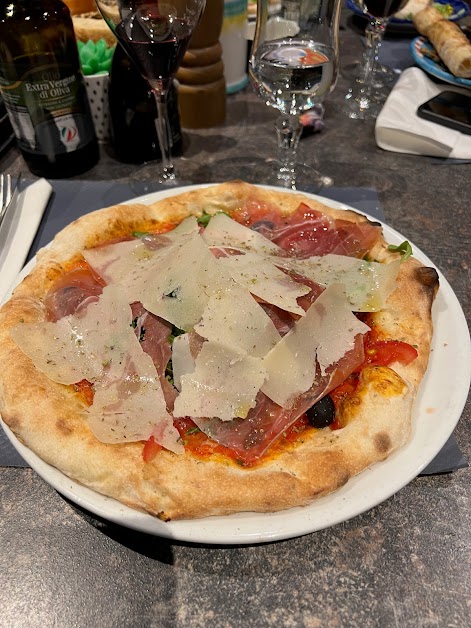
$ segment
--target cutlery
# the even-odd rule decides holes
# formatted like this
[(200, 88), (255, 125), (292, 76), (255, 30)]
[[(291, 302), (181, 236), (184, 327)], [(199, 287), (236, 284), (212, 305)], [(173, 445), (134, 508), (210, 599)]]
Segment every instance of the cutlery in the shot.
[(39, 179), (21, 191), (17, 185), (3, 216), (3, 220), (0, 224), (0, 304), (9, 294), (9, 289), (21, 270), (26, 259), (52, 192), (52, 186), (44, 179)]
[(11, 201), (12, 196), (11, 179), (11, 175), (7, 174), (8, 175), (0, 174), (0, 197), (1, 201), (0, 216), (0, 227), (2, 223), (7, 211)]

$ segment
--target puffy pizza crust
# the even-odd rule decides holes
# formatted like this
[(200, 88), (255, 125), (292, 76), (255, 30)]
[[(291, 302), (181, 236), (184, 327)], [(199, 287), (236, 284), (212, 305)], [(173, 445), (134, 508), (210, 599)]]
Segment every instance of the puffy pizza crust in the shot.
[[(42, 301), (56, 278), (82, 250), (123, 236), (135, 230), (155, 229), (160, 225), (176, 224), (189, 214), (213, 213), (221, 210), (232, 213), (253, 207), (280, 208), (283, 213), (291, 213), (302, 202), (329, 215), (359, 222), (367, 219), (356, 212), (331, 209), (302, 195), (261, 189), (239, 181), (188, 192), (150, 205), (124, 205), (111, 207), (81, 217), (57, 235), (51, 247), (39, 252), (37, 265), (15, 291), (13, 297), (0, 311), (0, 413), (17, 437), (44, 460), (84, 485), (142, 511), (146, 511), (163, 519), (193, 518), (244, 511), (270, 512), (310, 503), (313, 499), (334, 491), (367, 467), (388, 456), (406, 442), (410, 433), (413, 401), (427, 366), (432, 332), (431, 307), (438, 285), (435, 272), (412, 258), (401, 265), (397, 289), (389, 298), (385, 310), (373, 316), (385, 339), (403, 340), (418, 347), (419, 358), (406, 367), (369, 367), (363, 371), (357, 392), (344, 405), (342, 412), (347, 426), (334, 432), (328, 428), (314, 431), (304, 442), (273, 456), (252, 468), (244, 468), (223, 457), (201, 460), (187, 452), (181, 456), (162, 450), (151, 463), (143, 463), (141, 443), (110, 445), (99, 442), (90, 431), (83, 416), (83, 401), (71, 388), (54, 383), (41, 373), (11, 340), (9, 329), (20, 321), (31, 322), (42, 320), (44, 316)], [(383, 261), (393, 255), (382, 241), (370, 255)]]

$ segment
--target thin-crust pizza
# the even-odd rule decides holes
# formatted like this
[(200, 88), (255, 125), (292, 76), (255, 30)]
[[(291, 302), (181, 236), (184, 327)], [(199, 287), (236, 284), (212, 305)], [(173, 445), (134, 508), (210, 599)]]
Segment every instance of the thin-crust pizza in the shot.
[(101, 493), (164, 520), (200, 517), (246, 511), (270, 512), (306, 504), (343, 486), (349, 479), (406, 444), (411, 430), (413, 402), (427, 367), (432, 333), (431, 307), (438, 287), (437, 272), (385, 243), (380, 225), (353, 211), (335, 210), (303, 195), (265, 189), (237, 181), (185, 192), (150, 205), (119, 205), (85, 215), (60, 232), (49, 247), (38, 252), (37, 263), (0, 311), (0, 411), (3, 419), (21, 441), (43, 459), (73, 479)]

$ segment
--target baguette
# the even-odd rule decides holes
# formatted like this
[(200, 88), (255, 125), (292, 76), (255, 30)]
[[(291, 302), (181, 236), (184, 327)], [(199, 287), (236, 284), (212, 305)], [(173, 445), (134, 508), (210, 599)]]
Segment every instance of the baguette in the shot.
[(416, 14), (413, 18), (413, 22), (418, 31), (424, 36), (428, 38), (433, 45), (438, 55), (453, 75), (460, 78), (471, 78), (471, 45), (466, 37), (457, 25), (443, 17), (434, 7), (429, 7)]

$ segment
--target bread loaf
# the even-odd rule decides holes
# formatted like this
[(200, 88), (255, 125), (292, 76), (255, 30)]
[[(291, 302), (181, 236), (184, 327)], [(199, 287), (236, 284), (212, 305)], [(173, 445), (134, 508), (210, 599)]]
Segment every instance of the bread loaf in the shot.
[(84, 14), (71, 16), (73, 23), (76, 39), (85, 43), (90, 40), (97, 42), (101, 39), (104, 39), (109, 46), (114, 46), (116, 43), (116, 38), (106, 23), (98, 12), (92, 12)]
[(460, 78), (471, 78), (471, 45), (466, 37), (457, 25), (443, 17), (434, 7), (429, 7), (416, 14), (413, 18), (413, 22), (418, 31), (423, 35), (428, 38), (433, 45), (438, 55), (453, 75)]

